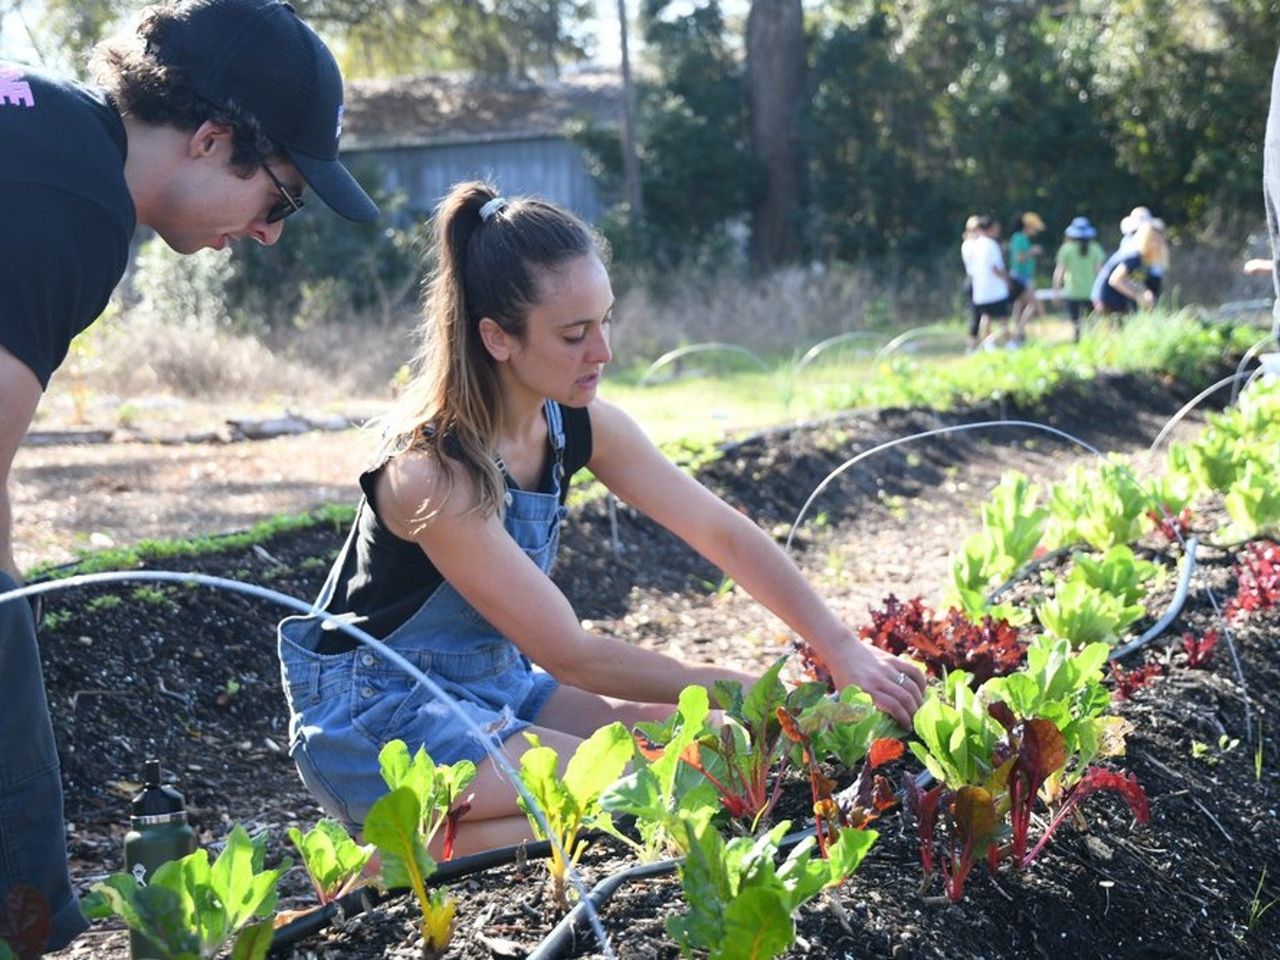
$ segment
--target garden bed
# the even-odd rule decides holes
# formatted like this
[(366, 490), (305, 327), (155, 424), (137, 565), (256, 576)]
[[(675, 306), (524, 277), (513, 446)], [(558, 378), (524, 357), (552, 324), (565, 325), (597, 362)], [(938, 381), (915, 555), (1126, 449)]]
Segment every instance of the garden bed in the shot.
[[(1136, 774), (1151, 798), (1151, 823), (1135, 828), (1126, 805), (1106, 794), (1085, 802), (1085, 828), (1068, 824), (1044, 856), (1022, 875), (976, 869), (960, 905), (936, 905), (920, 897), (915, 835), (900, 808), (876, 823), (881, 838), (854, 877), (831, 898), (819, 898), (801, 911), (793, 956), (866, 957), (1267, 957), (1275, 920), (1257, 912), (1270, 901), (1280, 866), (1273, 756), (1266, 742), (1277, 689), (1275, 616), (1242, 627), (1235, 637), (1264, 749), (1257, 778), (1254, 747), (1244, 737), (1244, 699), (1225, 649), (1210, 671), (1183, 669), (1177, 652), (1147, 652), (1169, 662), (1169, 673), (1117, 707), (1135, 726), (1122, 767)], [(231, 593), (130, 583), (48, 596), (43, 640), (47, 686), (63, 759), (74, 874), (81, 886), (118, 867), (129, 796), (144, 758), (158, 755), (186, 794), (203, 843), (221, 841), (233, 821), (269, 833), (269, 863), (285, 853), (284, 829), (311, 825), (318, 813), (287, 758), (286, 716), (274, 658), (273, 628), (281, 610)], [(935, 595), (947, 572), (947, 556), (976, 524), (976, 506), (1007, 467), (1056, 479), (1081, 452), (1033, 430), (942, 438), (885, 454), (834, 483), (800, 534), (801, 563), (854, 627), (887, 593)], [(603, 631), (703, 660), (733, 660), (759, 668), (788, 647), (780, 627), (746, 598), (718, 589), (719, 576), (664, 533), (622, 511), (619, 554), (610, 542), (607, 504), (593, 500), (574, 511), (566, 531), (558, 577), (579, 613)], [(771, 432), (740, 443), (701, 471), (704, 480), (781, 536), (816, 483), (845, 458), (878, 442), (941, 425), (1020, 411), (990, 409), (948, 415), (895, 411), (841, 417), (818, 426)], [(543, 868), (532, 862), (459, 882), (459, 930), (449, 957), (523, 956), (557, 919), (545, 899)], [(1063, 392), (1027, 415), (1080, 435), (1102, 449), (1140, 450), (1193, 390), (1152, 380), (1122, 376)], [(260, 583), (298, 598), (313, 596), (344, 531), (323, 526), (289, 533), (245, 550), (163, 565)], [(415, 957), (416, 927), (409, 904), (392, 901), (299, 944), (297, 957)], [(623, 889), (602, 913), (618, 957), (676, 956), (661, 919), (678, 908), (679, 886), (669, 878)], [(127, 956), (124, 934), (99, 926), (61, 955), (75, 958)], [(1232, 555), (1203, 550), (1200, 568), (1221, 595), (1231, 593)], [(583, 871), (588, 884), (628, 862), (607, 842), (589, 852)], [(1214, 626), (1199, 589), (1165, 638)], [(309, 885), (297, 870), (285, 876), (283, 907), (303, 906)], [(804, 789), (790, 803), (805, 810)], [(917, 766), (900, 760), (895, 774)]]

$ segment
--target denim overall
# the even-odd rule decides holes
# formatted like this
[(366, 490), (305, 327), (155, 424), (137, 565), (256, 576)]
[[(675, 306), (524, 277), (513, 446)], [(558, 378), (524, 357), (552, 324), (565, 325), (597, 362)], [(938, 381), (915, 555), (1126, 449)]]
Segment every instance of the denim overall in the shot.
[[(291, 712), (289, 749), (304, 782), (328, 814), (357, 830), (373, 803), (388, 790), (379, 773), (378, 752), (389, 740), (402, 739), (413, 753), (421, 744), (436, 763), (479, 762), (488, 754), (473, 733), (462, 728), (452, 712), (369, 646), (329, 655), (315, 652), (324, 627), (316, 614), (286, 618), (279, 624), (278, 637), (284, 687)], [(384, 638), (384, 642), (433, 679), (497, 745), (531, 725), (559, 683), (525, 656), (463, 599), (448, 582), (443, 582), (407, 621)], [(563, 477), (564, 435), (560, 407), (549, 401), (544, 408), (554, 460), (549, 493), (508, 489), (503, 526), (539, 568), (549, 574), (555, 558), (564, 511), (559, 498)], [(355, 536), (356, 523), (312, 609), (322, 610), (327, 606)]]

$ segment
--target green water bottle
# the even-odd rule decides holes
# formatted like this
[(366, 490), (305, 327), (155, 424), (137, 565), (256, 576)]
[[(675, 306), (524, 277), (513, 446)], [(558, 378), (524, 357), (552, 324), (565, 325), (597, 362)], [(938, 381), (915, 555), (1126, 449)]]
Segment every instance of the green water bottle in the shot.
[[(196, 850), (196, 836), (188, 823), (183, 795), (162, 781), (161, 766), (159, 760), (146, 760), (144, 767), (144, 787), (131, 801), (130, 830), (124, 838), (124, 868), (142, 885), (148, 883), (156, 870), (165, 862), (182, 858)], [(164, 955), (153, 942), (135, 933), (130, 933), (130, 955), (133, 960), (156, 960)]]

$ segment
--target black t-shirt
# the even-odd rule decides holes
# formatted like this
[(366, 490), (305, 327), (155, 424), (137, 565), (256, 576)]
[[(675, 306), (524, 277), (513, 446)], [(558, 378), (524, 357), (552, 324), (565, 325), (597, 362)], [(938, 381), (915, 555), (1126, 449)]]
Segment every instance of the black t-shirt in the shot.
[[(356, 530), (350, 548), (345, 556), (333, 598), (326, 609), (332, 614), (354, 614), (361, 628), (376, 638), (382, 639), (408, 620), (443, 582), (441, 573), (416, 543), (399, 538), (384, 525), (378, 516), (375, 493), (377, 479), (383, 468), (379, 467), (361, 474), (360, 483), (365, 496), (355, 518)], [(592, 439), (589, 413), (586, 408), (570, 408), (561, 406), (565, 434), (564, 477), (560, 494), (562, 504), (567, 494), (570, 478), (589, 461), (592, 451)], [(352, 647), (344, 635), (334, 632), (318, 652), (338, 652)], [(549, 456), (537, 491), (551, 492), (554, 457)]]
[(0, 62), (0, 344), (28, 366), (44, 386), (65, 357), (71, 340), (100, 316), (126, 267), (137, 215), (123, 173), (128, 140), (119, 114), (101, 92), (21, 65)]

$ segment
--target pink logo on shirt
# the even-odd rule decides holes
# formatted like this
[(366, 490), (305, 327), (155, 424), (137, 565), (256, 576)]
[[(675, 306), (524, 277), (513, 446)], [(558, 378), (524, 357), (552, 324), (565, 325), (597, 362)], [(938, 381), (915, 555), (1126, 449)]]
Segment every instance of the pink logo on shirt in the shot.
[(14, 67), (0, 67), (0, 107), (7, 106), (22, 106), (30, 108), (35, 106), (33, 94), (28, 83), (22, 80), (22, 73)]

